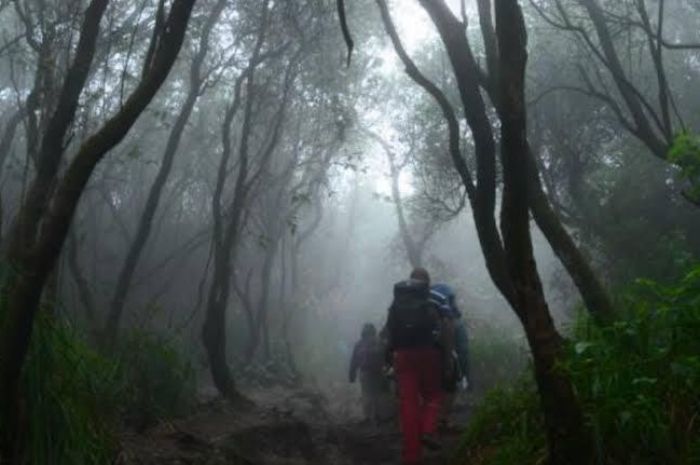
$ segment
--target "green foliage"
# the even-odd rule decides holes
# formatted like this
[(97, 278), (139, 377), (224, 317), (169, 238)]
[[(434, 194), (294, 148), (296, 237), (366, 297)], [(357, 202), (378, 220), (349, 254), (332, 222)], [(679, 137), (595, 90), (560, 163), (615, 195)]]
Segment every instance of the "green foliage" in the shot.
[(171, 341), (153, 333), (135, 331), (124, 336), (119, 343), (118, 356), (121, 378), (121, 402), (125, 419), (131, 426), (142, 429), (154, 424), (158, 419), (181, 415), (189, 411), (194, 404), (196, 391), (194, 371), (191, 365)]
[[(625, 287), (639, 277), (643, 277), (670, 284), (680, 280), (690, 264), (700, 259), (700, 243), (697, 232), (700, 227), (700, 216), (694, 215), (692, 206), (680, 196), (673, 193), (678, 187), (669, 186), (669, 164), (654, 157), (639, 157), (639, 145), (628, 142), (605, 149), (608, 160), (602, 163), (595, 162), (582, 172), (577, 168), (563, 168), (562, 174), (571, 172), (581, 184), (581, 191), (574, 194), (572, 208), (577, 211), (581, 219), (576, 234), (587, 250), (595, 251), (602, 263), (606, 278), (613, 287)], [(686, 181), (682, 184), (687, 188)]]
[(676, 136), (675, 140), (668, 153), (668, 160), (680, 168), (680, 174), (682, 179), (688, 181), (691, 187), (686, 193), (693, 201), (700, 202), (700, 137), (695, 136), (687, 132), (682, 132)]
[(22, 379), (23, 407), (29, 427), (24, 448), (28, 455), (28, 463), (47, 464), (108, 463), (114, 451), (113, 429), (118, 415), (118, 389), (120, 373), (117, 364), (101, 356), (89, 348), (70, 327), (44, 315), (37, 319)]
[(486, 463), (497, 465), (536, 463), (545, 455), (545, 442), (542, 434), (543, 420), (539, 407), (539, 403), (532, 379), (530, 376), (521, 378), (511, 385), (495, 387), (485, 396), (479, 408), (475, 413), (461, 445), (454, 456), (456, 464), (472, 464)]
[(588, 419), (593, 430), (600, 458), (628, 463), (698, 463), (700, 456), (692, 449), (694, 439), (700, 431), (695, 424), (695, 418), (700, 411), (700, 266), (674, 286), (662, 286), (650, 281), (641, 281), (627, 299), (627, 318), (601, 330), (588, 323), (580, 325), (564, 366), (571, 375), (578, 390)]
[[(676, 285), (666, 286), (649, 281), (640, 281), (626, 297), (623, 306), (625, 317), (608, 328), (598, 328), (585, 318), (577, 326), (560, 367), (572, 378), (595, 442), (598, 463), (631, 464), (639, 465), (700, 463), (700, 429), (697, 420), (700, 411), (700, 266), (696, 268)], [(535, 464), (544, 456), (544, 433), (535, 390), (531, 383), (520, 382), (512, 387), (496, 389), (487, 396), (475, 415), (455, 463), (514, 464)]]
[(193, 373), (190, 366), (170, 343), (152, 334), (133, 333), (122, 339), (117, 356), (106, 356), (90, 348), (77, 331), (66, 323), (41, 311), (36, 321), (21, 381), (22, 422), (27, 429), (22, 438), (27, 463), (60, 465), (111, 463), (116, 449), (116, 434), (122, 421), (139, 428), (149, 426), (158, 419), (184, 413), (193, 402), (195, 389)]
[(469, 328), (469, 345), (470, 373), (472, 385), (478, 392), (515, 380), (527, 365), (527, 347), (522, 337), (518, 338), (513, 330), (504, 328), (484, 322), (477, 322), (473, 328)]

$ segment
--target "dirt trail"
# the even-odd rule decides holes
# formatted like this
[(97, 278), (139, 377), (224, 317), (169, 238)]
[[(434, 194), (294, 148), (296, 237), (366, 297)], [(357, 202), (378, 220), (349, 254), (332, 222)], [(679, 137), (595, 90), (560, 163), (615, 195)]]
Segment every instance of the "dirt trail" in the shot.
[[(125, 433), (121, 442), (121, 450), (117, 463), (121, 465), (153, 465), (176, 464), (207, 465), (390, 465), (399, 464), (400, 446), (400, 433), (394, 424), (376, 427), (353, 420), (340, 420), (329, 413), (322, 395), (305, 391), (286, 391), (256, 396), (257, 407), (244, 412), (234, 409), (224, 401), (214, 400), (203, 404), (193, 416), (179, 420), (161, 424), (141, 434)], [(428, 454), (426, 463), (431, 465), (448, 464), (447, 457), (457, 444), (458, 434), (444, 436), (444, 449), (439, 453)], [(459, 415), (464, 418), (465, 410)]]

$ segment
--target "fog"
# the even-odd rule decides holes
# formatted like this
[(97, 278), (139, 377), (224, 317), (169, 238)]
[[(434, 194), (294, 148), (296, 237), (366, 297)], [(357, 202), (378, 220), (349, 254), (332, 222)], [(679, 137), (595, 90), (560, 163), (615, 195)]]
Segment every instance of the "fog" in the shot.
[[(45, 314), (75, 331), (78, 339), (105, 357), (116, 356), (139, 334), (162, 341), (191, 366), (198, 400), (252, 398), (267, 388), (309, 389), (325, 397), (339, 415), (360, 416), (359, 390), (346, 381), (350, 357), (365, 322), (383, 328), (395, 285), (421, 264), (434, 282), (453, 286), (472, 346), (473, 403), (492, 386), (518, 378), (532, 363), (539, 368), (542, 339), (559, 345), (585, 317), (604, 321), (617, 303), (615, 295), (642, 278), (670, 283), (700, 256), (698, 166), (693, 150), (700, 122), (699, 6), (693, 1), (533, 0), (519, 3), (527, 38), (523, 85), (513, 91), (500, 76), (518, 76), (515, 59), (497, 47), (496, 38), (506, 42), (490, 1), (439, 1), (209, 0), (127, 1), (0, 0), (0, 225), (8, 322), (2, 372), (9, 384), (0, 386), (0, 397), (15, 390), (36, 322)], [(519, 151), (510, 146), (512, 134), (523, 135)], [(521, 109), (522, 127), (513, 128)], [(347, 19), (339, 22), (339, 3)]]

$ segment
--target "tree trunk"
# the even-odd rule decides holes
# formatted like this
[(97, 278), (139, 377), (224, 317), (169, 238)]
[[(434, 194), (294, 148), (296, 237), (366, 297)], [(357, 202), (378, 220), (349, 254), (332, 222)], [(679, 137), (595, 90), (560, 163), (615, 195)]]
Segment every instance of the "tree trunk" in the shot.
[[(6, 160), (10, 152), (14, 138), (16, 130), (26, 113), (26, 104), (19, 109), (17, 109), (9, 119), (0, 138), (0, 173), (2, 173)], [(33, 100), (31, 93), (30, 98), (26, 99), (29, 101)]]
[(42, 216), (49, 201), (62, 154), (63, 140), (76, 111), (78, 99), (87, 79), (99, 33), (99, 24), (107, 6), (107, 0), (93, 0), (85, 12), (75, 59), (67, 73), (57, 106), (41, 142), (42, 163), (38, 164), (36, 176), (30, 188), (29, 194), (9, 233), (5, 257), (12, 270), (2, 283), (5, 301), (0, 339), (0, 410), (6, 430), (0, 433), (0, 454), (10, 463), (18, 463), (23, 459), (16, 455), (20, 449), (16, 443), (19, 433), (19, 381), (24, 360), (28, 349), (35, 315), (38, 310), (41, 295), (49, 273), (55, 263), (58, 253), (38, 257), (34, 249)]
[[(278, 224), (273, 224), (275, 238), (272, 238), (272, 243), (269, 245), (270, 249), (266, 255), (261, 276), (262, 282), (262, 286), (259, 306), (258, 311), (258, 331), (261, 337), (263, 345), (265, 360), (270, 360), (272, 354), (272, 350), (270, 338), (270, 319), (269, 315), (270, 311), (270, 303), (272, 278), (272, 274), (280, 245), (285, 231), (286, 223)], [(284, 221), (284, 217), (277, 216), (274, 222)], [(285, 190), (280, 189), (280, 194)], [(281, 194), (277, 200), (280, 200)]]
[(564, 227), (545, 194), (537, 171), (532, 153), (528, 147), (527, 155), (529, 167), (528, 181), (530, 209), (538, 226), (546, 238), (548, 242), (574, 282), (589, 312), (598, 324), (605, 325), (611, 322), (614, 317), (614, 310), (607, 291), (592, 269), (590, 264)]
[[(300, 380), (300, 375), (293, 348), (290, 334), (291, 330), (296, 303), (293, 299), (288, 299), (288, 275), (295, 272), (294, 268), (296, 265), (291, 255), (295, 254), (294, 241), (292, 237), (291, 251), (287, 237), (282, 239), (281, 248), (281, 266), (280, 284), (278, 300), (278, 305), (282, 314), (282, 318), (281, 337), (284, 344), (284, 349), (286, 353), (288, 366), (296, 383)], [(288, 264), (288, 260), (292, 261), (292, 265)], [(290, 279), (293, 283), (294, 278)]]
[[(214, 264), (212, 278), (207, 300), (205, 321), (202, 330), (201, 337), (208, 357), (212, 379), (218, 391), (226, 398), (232, 401), (240, 400), (242, 397), (238, 392), (229, 368), (226, 353), (227, 346), (226, 329), (226, 310), (230, 293), (231, 265), (232, 255), (237, 241), (240, 222), (243, 215), (245, 184), (248, 168), (247, 148), (241, 150), (233, 201), (230, 211), (230, 221), (225, 229), (223, 223), (224, 217), (221, 211), (221, 196), (231, 153), (230, 138), (230, 126), (233, 114), (230, 119), (226, 118), (224, 124), (224, 149), (220, 166), (217, 187), (213, 196), (214, 236), (213, 242)], [(244, 119), (249, 122), (252, 105), (252, 96), (248, 94), (246, 104), (246, 115)], [(242, 144), (247, 144), (249, 128), (244, 122)], [(252, 72), (248, 79), (252, 78)]]
[(265, 352), (265, 358), (270, 359), (270, 351), (268, 330), (269, 322), (268, 320), (270, 291), (273, 267), (278, 249), (279, 237), (272, 238), (265, 255), (260, 277), (261, 281), (261, 288), (260, 295), (254, 319), (254, 325), (251, 329), (251, 338), (245, 353), (245, 360), (249, 363), (253, 360), (262, 341)]
[[(614, 311), (607, 292), (605, 288), (594, 272), (590, 263), (581, 252), (553, 209), (542, 187), (532, 150), (528, 146), (528, 156), (532, 165), (530, 172), (530, 208), (534, 218), (543, 234), (573, 280), (589, 312), (598, 323), (605, 324), (612, 320)], [(493, 104), (497, 109), (502, 103), (503, 96), (499, 83), (500, 64), (498, 59), (499, 55), (491, 13), (491, 0), (478, 0), (479, 17), (487, 55), (488, 75), (482, 84), (488, 93)]]
[[(225, 315), (230, 292), (231, 278), (231, 264), (235, 262), (235, 255), (241, 229), (243, 225), (251, 191), (257, 179), (256, 175), (250, 176), (249, 141), (251, 137), (253, 112), (255, 64), (259, 63), (258, 57), (267, 22), (264, 17), (260, 36), (247, 75), (247, 94), (241, 134), (237, 175), (231, 204), (227, 212), (228, 223), (224, 232), (223, 228), (220, 199), (226, 175), (227, 160), (230, 155), (230, 131), (227, 127), (231, 120), (224, 123), (224, 154), (215, 191), (213, 207), (215, 236), (214, 242), (215, 268), (211, 286), (210, 301), (214, 306), (208, 309), (202, 333), (202, 337), (209, 353), (213, 371), (228, 373), (229, 382), (217, 386), (223, 395), (229, 397), (234, 394), (230, 390), (233, 385), (226, 361)], [(284, 79), (284, 93), (266, 143), (258, 157), (258, 170), (265, 169), (280, 140), (292, 82), (295, 76), (293, 69), (295, 65), (290, 63)], [(263, 12), (267, 14), (268, 1), (266, 0)], [(239, 401), (242, 396), (236, 395)], [(216, 338), (209, 341), (209, 337)]]
[(91, 331), (97, 329), (96, 312), (96, 306), (94, 296), (92, 290), (88, 281), (85, 277), (79, 263), (78, 253), (79, 243), (76, 237), (76, 234), (72, 229), (68, 237), (68, 243), (66, 249), (66, 254), (68, 269), (71, 274), (77, 288), (78, 298), (84, 310), (86, 320), (88, 327)]
[(399, 183), (400, 171), (398, 167), (393, 153), (385, 148), (389, 162), (391, 178), (391, 191), (392, 199), (394, 203), (398, 222), (399, 230), (409, 262), (413, 268), (422, 267), (422, 250), (413, 238), (406, 219), (403, 201), (400, 190)]
[[(214, 224), (213, 252), (214, 256), (214, 268), (207, 301), (205, 322), (202, 328), (201, 338), (207, 353), (213, 381), (218, 391), (226, 398), (235, 402), (240, 401), (244, 398), (238, 391), (228, 365), (227, 357), (226, 316), (231, 284), (231, 265), (237, 244), (245, 206), (247, 202), (249, 167), (249, 144), (253, 114), (254, 86), (255, 70), (266, 33), (269, 0), (265, 0), (262, 10), (262, 20), (252, 55), (246, 70), (237, 80), (232, 104), (227, 110), (222, 128), (222, 157), (217, 177), (217, 181), (212, 201), (212, 208)], [(239, 149), (238, 170), (235, 182), (232, 201), (224, 216), (222, 210), (222, 196), (226, 181), (229, 162), (233, 151), (231, 144), (231, 124), (240, 105), (240, 94), (244, 77), (246, 81), (246, 97)], [(224, 223), (224, 218), (228, 218), (228, 224)]]
[(494, 214), (496, 203), (496, 146), (492, 127), (486, 111), (486, 106), (479, 87), (478, 67), (465, 32), (464, 26), (452, 13), (444, 1), (426, 0), (418, 0), (432, 19), (445, 46), (457, 81), (463, 112), (473, 135), (477, 162), (476, 173), (476, 189), (472, 206), (478, 238), (485, 258), (487, 269), (495, 285), (510, 304), (515, 305), (514, 290), (506, 266), (505, 254)]
[(523, 324), (533, 356), (536, 379), (544, 413), (551, 464), (556, 465), (589, 465), (592, 459), (591, 439), (586, 430), (583, 416), (571, 382), (556, 366), (562, 354), (562, 341), (551, 318), (535, 262), (530, 232), (529, 215), (530, 203), (528, 198), (531, 193), (529, 186), (534, 165), (531, 161), (527, 139), (524, 90), (525, 86), (525, 71), (527, 59), (525, 22), (517, 0), (496, 0), (496, 27), (500, 57), (500, 93), (502, 97), (499, 114), (501, 122), (501, 143), (504, 187), (501, 220), (509, 271), (515, 287), (517, 304), (515, 310)]
[(206, 319), (202, 331), (202, 341), (207, 353), (213, 382), (219, 392), (226, 398), (235, 402), (241, 400), (243, 396), (239, 394), (229, 368), (226, 353), (227, 344), (226, 331), (226, 309), (230, 290), (229, 285), (230, 270), (229, 255), (220, 255), (215, 260), (214, 271), (206, 308)]

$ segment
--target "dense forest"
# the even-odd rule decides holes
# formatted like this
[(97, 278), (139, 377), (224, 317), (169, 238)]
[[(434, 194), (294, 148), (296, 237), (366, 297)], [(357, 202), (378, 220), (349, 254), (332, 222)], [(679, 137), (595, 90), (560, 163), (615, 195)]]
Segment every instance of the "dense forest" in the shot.
[(700, 464), (700, 0), (0, 0), (0, 464), (418, 464), (479, 465)]

